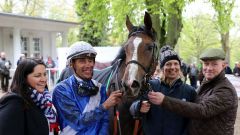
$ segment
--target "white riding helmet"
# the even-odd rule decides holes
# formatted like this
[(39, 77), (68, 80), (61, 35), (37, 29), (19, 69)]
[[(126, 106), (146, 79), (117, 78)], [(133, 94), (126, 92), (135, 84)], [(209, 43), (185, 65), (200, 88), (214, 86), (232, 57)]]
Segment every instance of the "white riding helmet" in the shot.
[(78, 41), (80, 42), (76, 42), (70, 46), (68, 53), (67, 59), (70, 63), (71, 61), (71, 60), (76, 58), (91, 57), (95, 58), (97, 54), (97, 53), (93, 47), (92, 48), (91, 44), (88, 43), (83, 41)]

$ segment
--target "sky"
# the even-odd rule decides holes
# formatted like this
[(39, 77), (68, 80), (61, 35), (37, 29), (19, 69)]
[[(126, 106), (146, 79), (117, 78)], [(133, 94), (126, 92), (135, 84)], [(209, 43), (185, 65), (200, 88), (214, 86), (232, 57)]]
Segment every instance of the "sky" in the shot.
[[(191, 4), (186, 5), (185, 10), (184, 8), (183, 16), (187, 17), (191, 17), (201, 14), (207, 14), (214, 15), (215, 12), (210, 2), (207, 1), (209, 0), (194, 0), (196, 1), (189, 3)], [(232, 15), (233, 20), (235, 16), (238, 15), (239, 15), (240, 9), (240, 0), (235, 0), (235, 8), (233, 10)]]
[[(196, 1), (189, 3), (191, 4), (186, 5), (186, 6), (183, 12), (183, 16), (186, 17), (193, 17), (200, 14), (208, 14), (212, 16), (216, 15), (215, 14), (215, 11), (210, 2), (207, 1), (209, 0), (194, 0)], [(230, 35), (239, 36), (240, 36), (240, 24), (239, 20), (240, 14), (240, 0), (235, 0), (235, 8), (233, 8), (232, 14), (232, 18), (233, 22), (237, 22), (238, 26), (233, 26), (230, 31)], [(236, 16), (238, 16), (238, 21), (236, 17)]]

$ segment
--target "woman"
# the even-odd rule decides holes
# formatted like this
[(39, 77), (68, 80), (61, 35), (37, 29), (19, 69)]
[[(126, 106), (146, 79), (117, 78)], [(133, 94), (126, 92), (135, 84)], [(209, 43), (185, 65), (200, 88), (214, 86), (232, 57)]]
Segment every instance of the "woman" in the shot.
[(58, 131), (58, 125), (56, 121), (56, 114), (52, 108), (51, 97), (49, 93), (47, 88), (47, 84), (46, 67), (43, 61), (34, 59), (26, 59), (19, 63), (15, 72), (11, 86), (11, 91), (3, 96), (0, 101), (0, 134), (3, 135), (48, 135), (54, 131)]
[(162, 73), (160, 79), (151, 80), (150, 83), (153, 90), (143, 99), (137, 101), (133, 103), (130, 109), (131, 114), (136, 117), (142, 116), (143, 131), (145, 135), (185, 135), (187, 126), (188, 119), (177, 114), (169, 111), (158, 106), (150, 103), (149, 99), (155, 99), (154, 93), (161, 92), (168, 96), (180, 99), (184, 101), (188, 101), (192, 102), (195, 98), (196, 94), (194, 88), (184, 83), (180, 78), (183, 77), (180, 66), (181, 62), (179, 57), (176, 52), (174, 52), (169, 46), (165, 46), (161, 49), (160, 60), (160, 68)]

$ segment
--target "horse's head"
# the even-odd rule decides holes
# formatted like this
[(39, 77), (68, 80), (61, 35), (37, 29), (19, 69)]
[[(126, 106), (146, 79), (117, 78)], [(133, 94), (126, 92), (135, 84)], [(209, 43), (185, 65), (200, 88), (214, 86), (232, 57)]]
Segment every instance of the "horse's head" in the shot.
[(152, 27), (152, 23), (150, 15), (146, 12), (145, 11), (144, 22), (144, 26), (135, 26), (132, 24), (127, 15), (126, 24), (126, 25), (129, 31), (128, 39), (124, 46), (123, 46), (125, 51), (126, 57), (124, 62), (126, 67), (122, 79), (122, 85), (124, 86), (125, 94), (128, 96), (136, 97), (137, 96), (139, 92), (146, 75), (152, 75), (154, 71), (156, 66), (157, 60), (157, 46), (155, 43), (156, 38), (156, 34), (153, 28)]

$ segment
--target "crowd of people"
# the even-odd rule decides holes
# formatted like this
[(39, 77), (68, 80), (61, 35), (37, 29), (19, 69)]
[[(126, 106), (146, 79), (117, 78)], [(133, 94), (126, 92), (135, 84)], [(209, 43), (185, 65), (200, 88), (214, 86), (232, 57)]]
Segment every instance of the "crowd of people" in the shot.
[[(52, 93), (50, 93), (47, 84), (47, 73), (46, 68), (53, 68), (55, 64), (53, 60), (49, 57), (46, 63), (42, 59), (28, 58), (21, 58), (18, 63), (9, 91), (6, 88), (7, 83), (2, 85), (6, 93), (0, 100), (0, 134), (3, 135), (54, 135), (58, 134), (67, 135), (81, 135), (85, 134), (94, 135), (108, 135), (109, 121), (109, 109), (121, 102), (122, 92), (118, 89), (107, 96), (105, 84), (101, 84), (92, 78), (95, 62), (95, 58), (97, 54), (92, 45), (83, 41), (79, 41), (70, 46), (67, 58), (69, 75), (64, 71), (65, 76), (54, 88)], [(212, 48), (206, 50), (199, 56), (203, 66), (199, 70), (195, 64), (188, 66), (183, 62), (178, 54), (169, 46), (165, 46), (160, 49), (159, 67), (156, 71), (155, 77), (148, 82), (153, 90), (143, 96), (145, 98), (140, 98), (133, 102), (129, 110), (134, 118), (142, 120), (142, 128), (141, 132), (147, 135), (233, 135), (234, 131), (234, 125), (236, 118), (238, 103), (237, 95), (234, 87), (225, 76), (225, 72), (230, 73), (225, 60), (225, 53), (220, 49)], [(2, 71), (3, 64), (9, 70), (11, 66), (10, 61), (6, 60), (5, 53), (1, 53), (0, 70), (1, 75), (7, 71)], [(232, 73), (238, 77), (240, 74), (240, 63), (236, 63), (236, 67)], [(196, 82), (199, 78), (201, 72), (203, 76), (199, 87)], [(188, 75), (190, 83), (190, 85), (185, 82)], [(9, 73), (5, 76), (9, 77)]]

